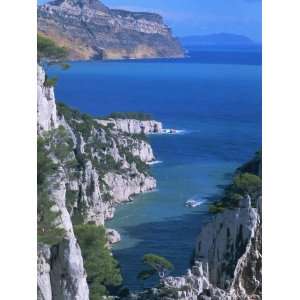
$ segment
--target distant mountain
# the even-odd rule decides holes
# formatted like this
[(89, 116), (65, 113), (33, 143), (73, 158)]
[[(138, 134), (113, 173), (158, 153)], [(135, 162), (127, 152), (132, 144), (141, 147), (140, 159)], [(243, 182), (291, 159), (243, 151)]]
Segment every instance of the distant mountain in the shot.
[(181, 37), (180, 40), (183, 46), (185, 47), (208, 46), (248, 46), (255, 45), (255, 42), (253, 41), (249, 38), (245, 36), (241, 35), (226, 33), (215, 33), (217, 34), (202, 35), (198, 35)]
[(123, 10), (111, 9), (106, 6), (97, 0), (56, 0), (43, 5), (38, 6), (38, 32), (54, 40), (58, 45), (67, 47), (69, 51), (71, 60), (106, 59), (138, 58), (177, 57), (183, 57), (184, 53), (178, 40), (172, 36), (170, 28), (163, 22), (163, 18), (159, 15), (154, 13), (140, 12), (131, 12)]

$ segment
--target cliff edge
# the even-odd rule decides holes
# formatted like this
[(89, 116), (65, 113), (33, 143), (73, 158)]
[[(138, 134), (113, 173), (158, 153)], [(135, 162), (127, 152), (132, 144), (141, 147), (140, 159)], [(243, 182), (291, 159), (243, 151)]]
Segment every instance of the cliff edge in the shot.
[[(46, 84), (46, 77), (43, 68), (38, 65), (37, 80), (38, 96), (37, 103), (38, 117), (37, 121), (38, 139), (38, 247), (37, 256), (38, 300), (45, 300), (89, 300), (88, 275), (84, 267), (85, 263), (73, 226), (83, 224), (94, 224), (102, 227), (106, 220), (113, 217), (117, 205), (128, 200), (133, 195), (151, 190), (156, 188), (156, 180), (150, 175), (147, 163), (155, 159), (151, 146), (142, 135), (133, 135), (121, 131), (116, 128), (101, 125), (94, 118), (56, 102), (53, 87)], [(119, 241), (120, 237), (115, 230), (106, 230), (106, 237), (107, 243), (113, 243)]]
[(69, 60), (109, 59), (140, 58), (170, 58), (183, 57), (184, 53), (179, 41), (173, 37), (170, 28), (164, 24), (162, 17), (158, 14), (142, 12), (131, 12), (123, 10), (110, 9), (97, 0), (56, 0), (38, 7), (38, 31), (53, 40), (59, 45), (69, 49)]

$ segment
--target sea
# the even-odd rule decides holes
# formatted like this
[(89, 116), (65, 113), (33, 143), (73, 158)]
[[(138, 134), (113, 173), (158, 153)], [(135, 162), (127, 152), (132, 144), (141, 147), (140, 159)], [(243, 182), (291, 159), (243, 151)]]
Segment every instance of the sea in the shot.
[[(141, 284), (137, 278), (138, 273), (145, 268), (141, 260), (144, 254), (152, 253), (164, 256), (174, 264), (173, 276), (184, 274), (189, 267), (196, 239), (203, 225), (209, 221), (211, 217), (208, 212), (209, 203), (220, 197), (224, 188), (230, 181), (236, 168), (251, 158), (261, 146), (262, 80), (261, 53), (259, 49), (217, 49), (213, 48), (188, 52), (185, 59), (166, 59), (72, 62), (69, 70), (63, 71), (56, 67), (49, 68), (50, 76), (58, 76), (59, 80), (56, 89), (56, 99), (72, 107), (95, 116), (104, 116), (114, 112), (141, 112), (150, 113), (154, 119), (162, 122), (164, 127), (179, 130), (177, 134), (148, 136), (158, 163), (151, 165), (151, 173), (157, 180), (157, 187), (155, 191), (136, 196), (133, 202), (119, 206), (114, 219), (105, 225), (120, 232), (123, 241), (113, 246), (113, 253), (119, 262), (124, 280), (124, 286), (134, 291), (141, 289)], [(193, 208), (184, 206), (187, 200), (199, 201), (199, 206)], [(158, 282), (158, 278), (152, 278), (146, 285), (150, 286)]]

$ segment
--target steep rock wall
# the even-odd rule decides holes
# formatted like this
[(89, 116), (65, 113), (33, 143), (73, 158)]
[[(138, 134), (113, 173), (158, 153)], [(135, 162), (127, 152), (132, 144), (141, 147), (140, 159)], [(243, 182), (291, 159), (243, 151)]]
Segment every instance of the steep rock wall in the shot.
[(239, 258), (245, 253), (246, 247), (256, 228), (258, 220), (258, 215), (256, 209), (251, 207), (251, 201), (250, 197), (247, 197), (242, 200), (239, 208), (231, 210), (227, 210), (223, 213), (216, 216), (215, 219), (204, 227), (199, 236), (196, 243), (195, 258), (209, 265), (209, 278), (211, 283), (221, 288), (228, 288), (228, 284), (233, 277), (236, 264)]
[[(123, 201), (128, 201), (130, 196), (156, 188), (156, 180), (149, 175), (146, 163), (155, 159), (151, 146), (145, 141), (115, 129), (108, 128), (99, 124), (92, 118), (70, 109), (63, 105), (56, 105), (53, 88), (45, 87), (45, 73), (39, 65), (37, 78), (38, 98), (38, 114), (37, 125), (39, 138), (43, 140), (49, 157), (56, 166), (54, 174), (49, 175), (47, 179), (49, 183), (47, 193), (53, 205), (51, 210), (59, 212), (54, 225), (64, 230), (64, 236), (62, 241), (51, 247), (41, 243), (38, 244), (38, 300), (72, 300), (89, 300), (89, 293), (81, 250), (74, 234), (73, 224), (92, 222), (99, 225), (104, 225), (105, 221), (113, 217), (116, 205)], [(114, 230), (107, 230), (109, 243), (117, 242), (120, 238)]]
[(98, 122), (103, 125), (106, 126), (109, 124), (113, 125), (118, 130), (132, 134), (139, 134), (143, 133), (147, 134), (152, 133), (161, 133), (163, 129), (162, 123), (154, 120), (145, 121), (141, 120), (127, 119), (111, 119), (107, 120), (99, 120)]
[(47, 87), (45, 84), (45, 73), (42, 67), (38, 66), (37, 77), (37, 107), (38, 129), (38, 133), (44, 130), (48, 130), (52, 129), (57, 128), (58, 124), (57, 125), (56, 105), (55, 100), (54, 91), (53, 87)]
[(110, 9), (97, 0), (56, 0), (38, 7), (38, 31), (56, 41), (59, 45), (64, 46), (70, 49), (70, 59), (90, 59), (94, 58), (107, 59), (136, 58), (171, 57), (183, 57), (183, 51), (178, 41), (173, 37), (170, 29), (164, 24), (161, 16), (151, 13), (130, 12), (122, 10), (116, 10)]
[[(261, 300), (261, 294), (262, 283), (261, 270), (261, 198), (259, 198), (255, 209), (251, 207), (251, 199), (247, 197), (242, 200), (239, 208), (232, 210), (227, 210), (213, 219), (208, 225), (203, 228), (197, 242), (195, 260), (193, 266), (189, 269), (185, 275), (176, 277), (171, 276), (162, 280), (160, 286), (131, 296), (127, 299), (150, 300), (172, 300), (176, 299), (181, 300)], [(240, 229), (241, 225), (246, 228), (244, 230)], [(228, 263), (232, 264), (229, 269)], [(227, 233), (229, 228), (230, 235)], [(233, 252), (227, 252), (228, 249)]]

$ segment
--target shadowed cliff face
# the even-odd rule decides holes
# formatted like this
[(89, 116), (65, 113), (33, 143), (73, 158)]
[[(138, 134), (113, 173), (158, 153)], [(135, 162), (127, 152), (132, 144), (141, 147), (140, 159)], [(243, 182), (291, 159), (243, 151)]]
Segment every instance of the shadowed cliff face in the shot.
[(177, 57), (183, 57), (183, 51), (178, 41), (173, 37), (169, 28), (164, 24), (161, 16), (157, 14), (152, 13), (130, 12), (122, 10), (116, 10), (110, 9), (97, 0), (57, 0), (38, 7), (38, 31), (56, 41), (59, 45), (67, 47), (70, 51), (69, 58), (73, 60), (80, 59), (84, 60), (93, 59), (111, 59), (134, 58)]

